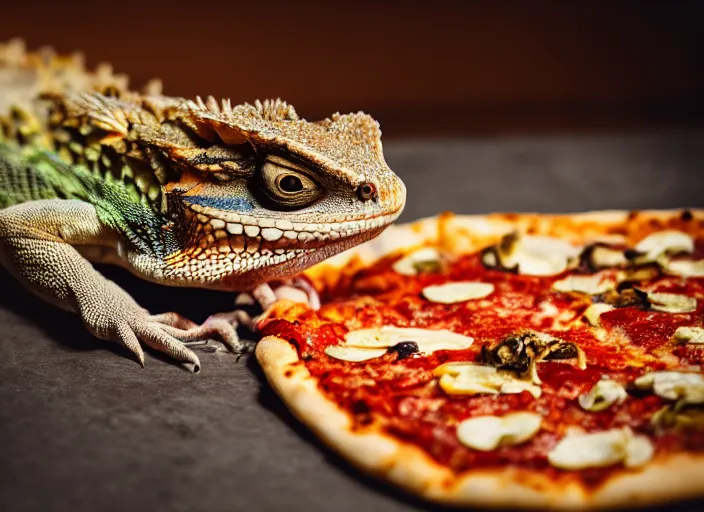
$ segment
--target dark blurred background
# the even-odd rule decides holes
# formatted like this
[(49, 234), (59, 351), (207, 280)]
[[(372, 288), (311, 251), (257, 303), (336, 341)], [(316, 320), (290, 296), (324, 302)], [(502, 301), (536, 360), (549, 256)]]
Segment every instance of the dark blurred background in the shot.
[(338, 111), (366, 110), (380, 120), (385, 137), (605, 132), (691, 127), (704, 125), (704, 65), (704, 2), (626, 0), (598, 1), (387, 1), (359, 0), (348, 5), (319, 1), (225, 2), (84, 2), (11, 1), (1, 6), (0, 40), (21, 36), (31, 48), (49, 44), (63, 52), (82, 49), (90, 65), (109, 60), (117, 71), (128, 73), (136, 86), (155, 76), (163, 80), (167, 94), (189, 96), (210, 94), (240, 102), (277, 96), (294, 104), (303, 117), (314, 120)]

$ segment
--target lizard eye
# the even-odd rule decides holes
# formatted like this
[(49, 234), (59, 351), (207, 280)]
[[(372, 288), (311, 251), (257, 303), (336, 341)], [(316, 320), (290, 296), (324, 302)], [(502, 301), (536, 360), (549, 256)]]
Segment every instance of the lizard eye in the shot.
[(357, 192), (359, 198), (363, 201), (367, 201), (373, 199), (377, 199), (378, 195), (376, 187), (373, 183), (365, 182), (358, 187)]
[(305, 207), (316, 201), (323, 194), (323, 189), (310, 177), (297, 166), (281, 158), (269, 155), (262, 166), (260, 174), (260, 180), (261, 192), (267, 200), (267, 206), (279, 209), (296, 209)]

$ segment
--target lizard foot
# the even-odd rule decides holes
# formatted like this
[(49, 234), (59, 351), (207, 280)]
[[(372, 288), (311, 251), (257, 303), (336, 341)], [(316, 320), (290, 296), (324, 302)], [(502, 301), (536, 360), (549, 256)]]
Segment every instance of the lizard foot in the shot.
[(318, 293), (309, 281), (302, 277), (295, 277), (279, 283), (258, 285), (251, 293), (240, 293), (235, 301), (236, 305), (243, 306), (249, 306), (257, 304), (261, 307), (262, 314), (253, 316), (242, 310), (231, 312), (237, 315), (237, 322), (255, 333), (258, 321), (263, 318), (263, 314), (276, 300), (287, 299), (308, 304), (311, 309), (318, 310), (321, 304)]
[(185, 344), (217, 336), (231, 351), (239, 354), (247, 352), (248, 346), (239, 340), (235, 329), (239, 312), (212, 315), (201, 326), (175, 313), (168, 313), (153, 315), (136, 303), (124, 290), (114, 283), (106, 280), (103, 292), (84, 296), (80, 309), (84, 323), (91, 333), (102, 339), (120, 342), (135, 354), (141, 366), (144, 366), (144, 355), (140, 342), (148, 346), (190, 366), (194, 373), (200, 371), (200, 362), (198, 356)]
[(218, 313), (210, 316), (203, 324), (199, 325), (175, 313), (167, 313), (151, 316), (152, 320), (161, 323), (163, 330), (181, 341), (187, 346), (206, 345), (210, 338), (216, 337), (226, 346), (228, 350), (240, 356), (251, 351), (251, 343), (246, 340), (240, 340), (236, 328), (249, 317), (244, 311), (237, 310), (230, 312)]

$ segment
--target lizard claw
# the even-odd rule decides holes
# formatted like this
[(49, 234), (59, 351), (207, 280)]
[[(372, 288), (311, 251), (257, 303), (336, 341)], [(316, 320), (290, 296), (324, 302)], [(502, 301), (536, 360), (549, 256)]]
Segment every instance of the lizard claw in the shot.
[(248, 353), (248, 345), (239, 339), (236, 328), (245, 314), (242, 310), (224, 313), (220, 313), (210, 316), (202, 325), (198, 325), (173, 313), (169, 313), (162, 315), (156, 315), (152, 317), (153, 321), (161, 322), (161, 329), (165, 332), (185, 343), (200, 342), (212, 337), (218, 337), (228, 349), (237, 354)]

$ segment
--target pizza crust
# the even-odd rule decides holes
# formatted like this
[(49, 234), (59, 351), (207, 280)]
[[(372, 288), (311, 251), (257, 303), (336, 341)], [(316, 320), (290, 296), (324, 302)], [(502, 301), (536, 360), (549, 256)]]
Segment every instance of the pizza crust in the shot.
[(262, 339), (257, 346), (256, 356), (269, 382), (292, 413), (326, 444), (359, 469), (378, 478), (390, 482), (411, 493), (432, 501), (453, 505), (474, 505), (488, 507), (515, 507), (537, 509), (560, 509), (611, 508), (623, 506), (649, 505), (670, 500), (701, 496), (702, 488), (697, 476), (704, 470), (704, 456), (682, 455), (656, 458), (642, 470), (617, 472), (603, 485), (593, 491), (583, 488), (576, 480), (555, 482), (538, 472), (508, 467), (500, 471), (475, 470), (458, 475), (437, 463), (416, 446), (396, 439), (371, 426), (362, 431), (353, 430), (350, 415), (325, 397), (290, 343), (273, 335)]
[[(608, 481), (595, 489), (587, 489), (568, 473), (557, 483), (537, 471), (507, 467), (501, 470), (475, 470), (458, 475), (436, 462), (420, 448), (392, 437), (373, 425), (362, 430), (353, 430), (350, 416), (324, 395), (290, 342), (270, 335), (259, 342), (255, 353), (269, 382), (296, 417), (306, 425), (326, 444), (363, 471), (429, 500), (448, 504), (545, 509), (608, 508), (652, 504), (665, 501), (701, 496), (704, 492), (696, 476), (704, 470), (704, 455), (681, 454), (670, 456), (662, 455), (652, 460), (641, 470), (614, 471)], [(620, 237), (629, 245), (658, 229), (678, 229), (700, 236), (704, 231), (704, 210), (608, 211), (552, 215), (530, 214), (455, 215), (447, 213), (403, 225), (391, 226), (375, 239), (338, 255), (309, 269), (305, 273), (318, 288), (330, 285), (342, 272), (351, 273), (386, 255), (407, 252), (428, 244), (435, 245), (452, 254), (474, 251), (497, 242), (502, 236), (518, 230), (532, 234), (563, 237), (576, 244), (591, 243), (603, 237)]]

